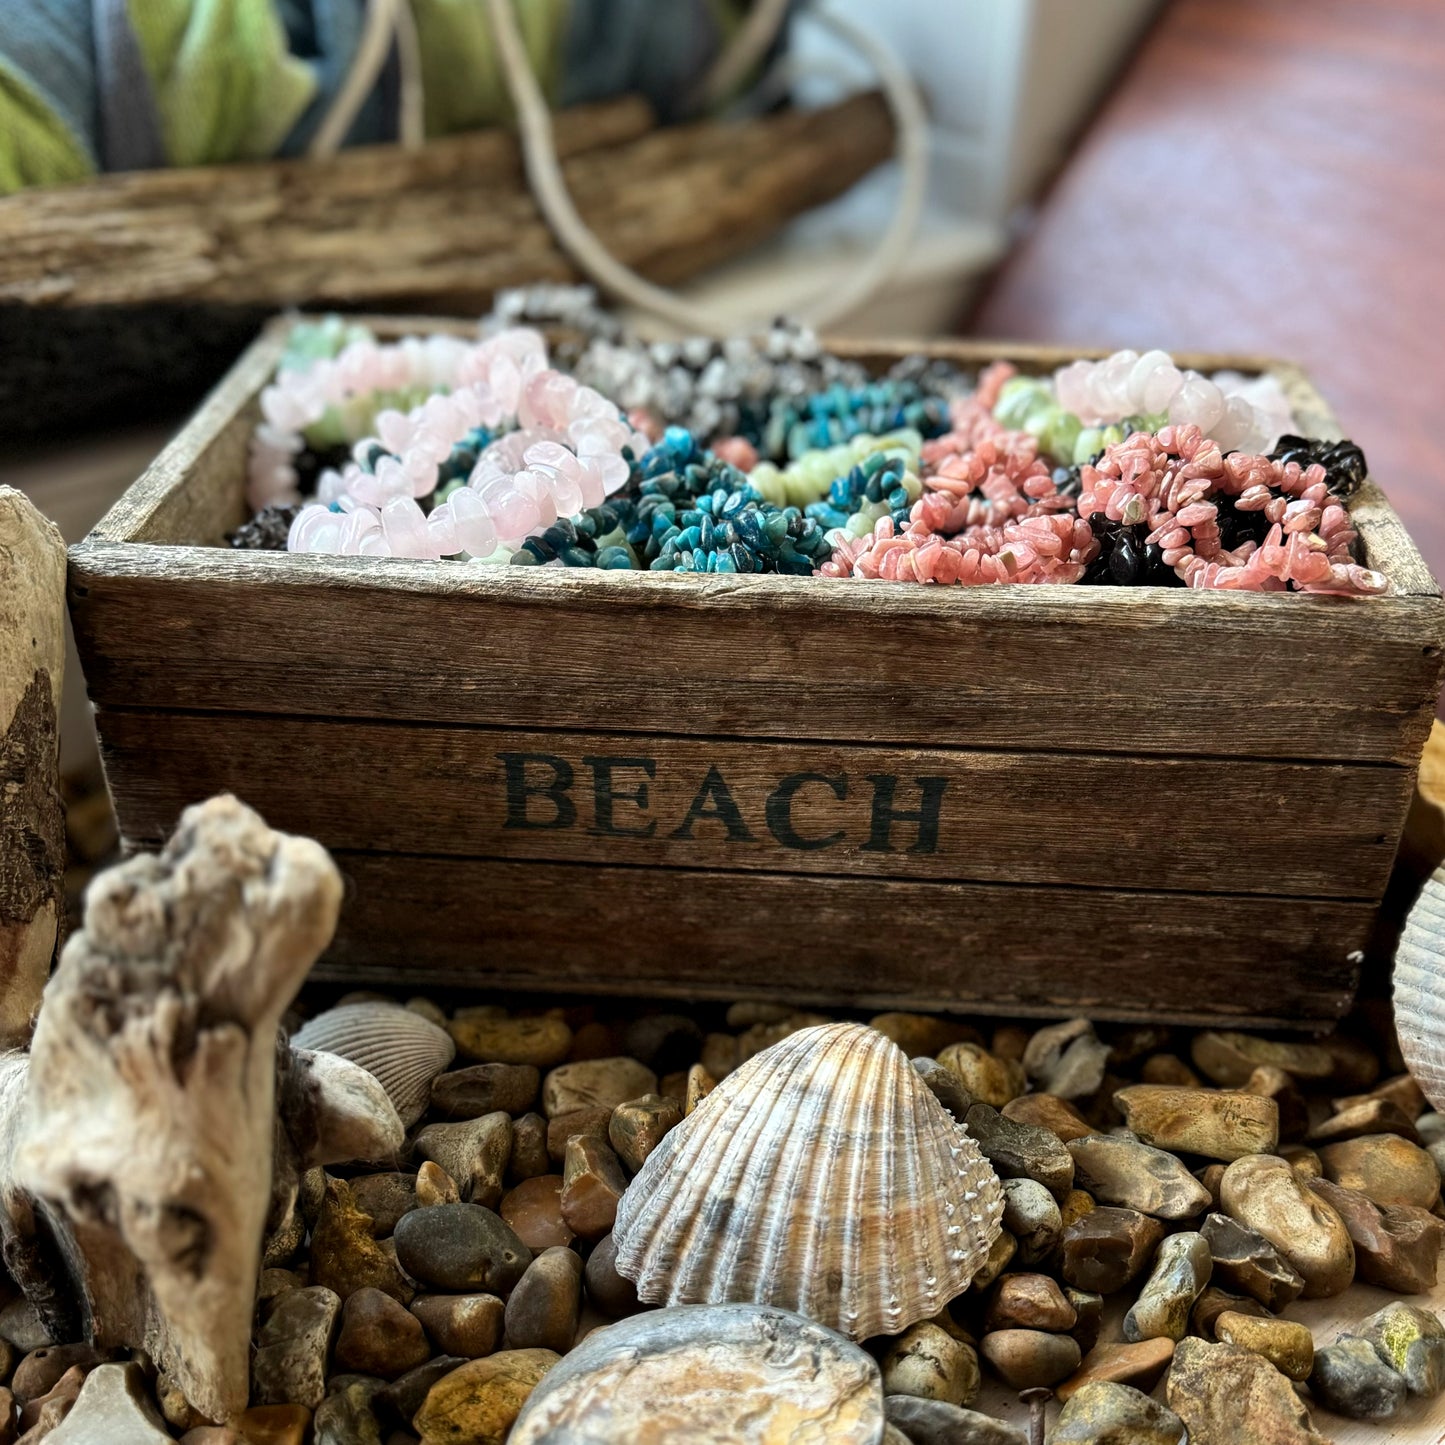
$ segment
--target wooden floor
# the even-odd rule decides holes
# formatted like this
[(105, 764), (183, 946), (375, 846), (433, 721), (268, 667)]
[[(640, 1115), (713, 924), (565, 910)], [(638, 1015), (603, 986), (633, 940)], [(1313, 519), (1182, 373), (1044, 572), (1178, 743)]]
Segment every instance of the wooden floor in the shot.
[(1036, 225), (985, 293), (969, 327), (977, 335), (1138, 347), (1210, 348), (1284, 355), (1309, 368), (1410, 528), (1437, 577), (1445, 577), (1445, 134), (1445, 0), (1174, 0), (1146, 39), (1040, 209)]

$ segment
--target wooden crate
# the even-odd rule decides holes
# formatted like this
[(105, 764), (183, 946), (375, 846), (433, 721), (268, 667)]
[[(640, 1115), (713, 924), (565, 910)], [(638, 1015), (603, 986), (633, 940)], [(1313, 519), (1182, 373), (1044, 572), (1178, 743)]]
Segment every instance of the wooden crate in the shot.
[[(157, 844), (190, 801), (232, 789), (279, 827), (321, 838), (351, 881), (341, 929), (323, 971), (349, 980), (931, 1007), (970, 1011), (1318, 1025), (1347, 1008), (1394, 856), (1441, 678), (1445, 617), (1439, 590), (1379, 489), (1368, 482), (1351, 505), (1370, 563), (1391, 578), (1392, 596), (1364, 599), (1077, 587), (939, 589), (773, 576), (695, 576), (507, 568), (221, 550), (223, 533), (242, 520), (245, 446), (283, 337), (275, 326), (242, 358), (186, 428), (71, 556), (71, 607), (123, 833), (134, 846)], [(1271, 366), (1290, 389), (1305, 431), (1339, 435), (1325, 405), (1295, 366), (1211, 355), (1191, 365)], [(1075, 351), (952, 342), (932, 349), (970, 364), (1004, 354), (1036, 370)], [(910, 347), (841, 348), (879, 365)]]

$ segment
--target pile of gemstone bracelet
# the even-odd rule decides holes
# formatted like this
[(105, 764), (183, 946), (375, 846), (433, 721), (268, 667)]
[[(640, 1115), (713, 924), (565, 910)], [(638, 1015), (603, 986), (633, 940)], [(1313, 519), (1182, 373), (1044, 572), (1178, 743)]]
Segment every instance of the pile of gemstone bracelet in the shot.
[(936, 584), (1059, 583), (1357, 594), (1384, 593), (1387, 579), (1360, 564), (1346, 504), (1367, 470), (1354, 443), (1297, 437), (1288, 401), (1275, 377), (1183, 371), (1161, 350), (1076, 361), (1049, 376), (1027, 376), (998, 361), (972, 379), (950, 364), (915, 356), (880, 377), (825, 351), (811, 331), (780, 321), (760, 338), (649, 343), (630, 337), (585, 288), (546, 287), (504, 294), (473, 340), (447, 334), (385, 342), (338, 318), (297, 325), (273, 382), (264, 390), (250, 454), (248, 496), (257, 516), (231, 536), (232, 546), (499, 565), (798, 575)]

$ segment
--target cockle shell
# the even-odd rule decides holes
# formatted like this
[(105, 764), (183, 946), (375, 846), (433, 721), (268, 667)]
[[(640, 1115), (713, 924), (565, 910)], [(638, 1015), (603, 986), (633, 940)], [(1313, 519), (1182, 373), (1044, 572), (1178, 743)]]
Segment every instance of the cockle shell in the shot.
[(420, 1015), (402, 1006), (376, 1001), (340, 1005), (309, 1020), (291, 1039), (298, 1048), (335, 1054), (361, 1066), (379, 1080), (408, 1129), (420, 1119), (429, 1105), (432, 1081), (452, 1063), (456, 1046), (448, 1033)]
[(1419, 896), (1407, 916), (1395, 957), (1394, 976), (1394, 1011), (1399, 1044), (1408, 1068), (1435, 1109), (1445, 1111), (1445, 865), (1425, 880)]
[(942, 1107), (900, 1049), (879, 1032), (858, 1024), (836, 1023), (801, 1030), (758, 1054), (720, 1083), (652, 1152), (620, 1201), (613, 1233), (618, 1271), (636, 1283), (642, 1300), (668, 1304), (743, 1302), (773, 1305), (805, 1315), (854, 1339), (898, 1332), (917, 1320), (932, 1316), (968, 1287), (1000, 1232), (1004, 1198), (998, 1179), (970, 1136)]

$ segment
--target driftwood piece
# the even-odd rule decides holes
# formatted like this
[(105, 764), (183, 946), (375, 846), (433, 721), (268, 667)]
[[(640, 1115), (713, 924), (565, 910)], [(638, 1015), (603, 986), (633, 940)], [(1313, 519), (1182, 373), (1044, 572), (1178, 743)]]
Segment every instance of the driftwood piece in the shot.
[(270, 1208), (279, 1018), (334, 928), (342, 891), (337, 871), (320, 845), (274, 832), (231, 796), (188, 809), (175, 836), (160, 855), (137, 857), (97, 878), (87, 898), (84, 929), (69, 941), (45, 998), (32, 1047), (28, 1100), (13, 1168), (16, 1180), (52, 1212), (97, 1345), (144, 1346), (202, 1416), (222, 1420), (245, 1408), (249, 1336), (263, 1227)]
[(65, 654), (65, 545), (57, 529), (19, 491), (0, 486), (0, 1048), (24, 1044), (55, 955), (64, 913), (65, 838), (63, 809), (57, 788), (58, 723)]
[[(421, 309), (481, 309), (496, 288), (526, 282), (575, 278), (574, 269), (552, 237), (526, 185), (515, 138), (505, 131), (491, 131), (435, 142), (414, 153), (391, 147), (353, 150), (323, 162), (304, 160), (118, 175), (0, 200), (0, 302), (66, 308), (153, 303), (209, 303), (270, 308), (294, 304), (356, 305), (400, 302)], [(650, 131), (646, 106), (637, 100), (577, 108), (557, 116), (557, 143), (578, 208), (617, 258), (659, 280), (677, 280), (756, 243), (786, 219), (842, 192), (891, 153), (893, 131), (882, 99), (870, 93), (818, 111), (788, 111), (736, 124), (709, 122)]]

